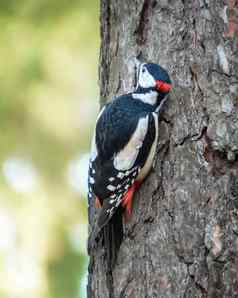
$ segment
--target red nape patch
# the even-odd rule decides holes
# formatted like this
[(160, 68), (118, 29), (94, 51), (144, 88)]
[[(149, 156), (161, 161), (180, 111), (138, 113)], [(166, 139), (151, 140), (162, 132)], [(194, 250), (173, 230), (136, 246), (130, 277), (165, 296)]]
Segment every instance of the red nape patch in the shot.
[(137, 190), (140, 184), (138, 181), (135, 181), (131, 187), (130, 187), (126, 193), (123, 198), (122, 205), (124, 208), (125, 206), (125, 220), (128, 221), (132, 213), (132, 204), (134, 192)]
[(157, 80), (156, 83), (156, 88), (158, 91), (166, 93), (170, 91), (171, 87), (171, 84), (169, 84), (159, 80)]
[(101, 208), (102, 206), (99, 198), (97, 197), (96, 196), (95, 203), (95, 207), (97, 208)]

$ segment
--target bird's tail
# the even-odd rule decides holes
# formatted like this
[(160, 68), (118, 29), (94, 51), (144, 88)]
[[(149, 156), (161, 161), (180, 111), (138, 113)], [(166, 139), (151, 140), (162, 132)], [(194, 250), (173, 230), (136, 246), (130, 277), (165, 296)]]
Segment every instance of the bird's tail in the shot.
[(119, 206), (113, 215), (108, 222), (103, 228), (104, 247), (105, 247), (107, 261), (108, 269), (112, 270), (116, 262), (118, 252), (123, 239), (123, 218), (122, 214), (123, 210), (121, 206)]
[(88, 240), (88, 252), (90, 253), (91, 249), (94, 249), (99, 241), (99, 239), (103, 239), (103, 244), (105, 248), (107, 263), (108, 267), (108, 271), (111, 271), (116, 263), (117, 255), (119, 249), (123, 239), (123, 206), (118, 206), (113, 213), (113, 215), (108, 217), (107, 209), (103, 206), (100, 213), (96, 224), (93, 230), (90, 234)]

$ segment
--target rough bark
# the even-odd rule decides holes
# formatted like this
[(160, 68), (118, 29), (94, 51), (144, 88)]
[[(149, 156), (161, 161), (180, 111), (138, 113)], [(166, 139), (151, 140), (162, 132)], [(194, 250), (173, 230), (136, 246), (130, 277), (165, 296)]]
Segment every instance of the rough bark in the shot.
[[(135, 196), (131, 221), (125, 227), (125, 236), (119, 252), (117, 264), (111, 276), (106, 276), (105, 254), (100, 242), (98, 247), (90, 251), (88, 297), (114, 297), (189, 297), (238, 297), (238, 115), (238, 69), (237, 4), (235, 0), (197, 0), (191, 1), (183, 0), (132, 0), (101, 0), (101, 37), (100, 78), (101, 104), (133, 88), (135, 73), (133, 58), (141, 53), (144, 58), (160, 64), (168, 70), (173, 80), (173, 90), (167, 103), (160, 124), (160, 136), (156, 166)], [(95, 211), (91, 205), (90, 212), (90, 230), (94, 223)]]

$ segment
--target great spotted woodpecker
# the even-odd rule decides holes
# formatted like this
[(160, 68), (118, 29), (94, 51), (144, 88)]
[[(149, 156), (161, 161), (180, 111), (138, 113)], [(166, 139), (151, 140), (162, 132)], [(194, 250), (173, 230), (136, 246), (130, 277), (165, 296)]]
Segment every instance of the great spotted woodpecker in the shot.
[(91, 155), (89, 165), (89, 200), (95, 199), (96, 206), (101, 208), (95, 230), (96, 235), (103, 229), (104, 240), (104, 244), (106, 248), (108, 263), (114, 264), (123, 236), (123, 221), (122, 216), (124, 212), (126, 218), (130, 217), (132, 210), (132, 199), (134, 193), (148, 174), (152, 166), (158, 138), (158, 113), (171, 88), (171, 81), (167, 71), (157, 64), (151, 63), (142, 63), (139, 68), (137, 78), (137, 86), (134, 92), (120, 96), (104, 106), (99, 114), (96, 123), (96, 127), (92, 143)]

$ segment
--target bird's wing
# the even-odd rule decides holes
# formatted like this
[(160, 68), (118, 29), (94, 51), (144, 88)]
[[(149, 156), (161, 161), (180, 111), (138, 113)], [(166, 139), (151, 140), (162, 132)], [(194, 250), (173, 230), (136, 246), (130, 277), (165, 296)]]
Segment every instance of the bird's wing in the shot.
[(89, 177), (89, 191), (93, 192), (100, 200), (102, 204), (102, 208), (99, 217), (98, 223), (101, 228), (108, 222), (121, 202), (125, 194), (134, 182), (145, 162), (155, 137), (155, 120), (152, 113), (142, 113), (134, 115), (127, 115), (121, 111), (113, 111), (109, 105), (103, 111), (97, 121), (95, 139), (90, 162)]

